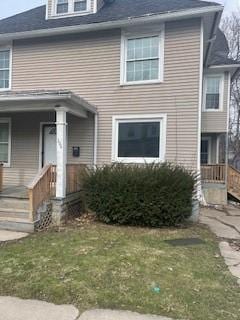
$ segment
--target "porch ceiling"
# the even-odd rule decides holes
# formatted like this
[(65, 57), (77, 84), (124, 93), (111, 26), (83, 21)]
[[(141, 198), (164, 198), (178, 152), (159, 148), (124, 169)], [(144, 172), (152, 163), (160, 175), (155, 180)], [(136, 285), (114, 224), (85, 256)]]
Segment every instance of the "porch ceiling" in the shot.
[(66, 108), (66, 111), (79, 117), (87, 118), (89, 112), (96, 114), (97, 112), (96, 108), (85, 100), (79, 96), (70, 91), (66, 90), (61, 90), (43, 91), (36, 90), (34, 91), (23, 91), (17, 92), (12, 91), (4, 92), (0, 93), (0, 113), (17, 112), (23, 112), (46, 111), (55, 111), (59, 108), (62, 107)]

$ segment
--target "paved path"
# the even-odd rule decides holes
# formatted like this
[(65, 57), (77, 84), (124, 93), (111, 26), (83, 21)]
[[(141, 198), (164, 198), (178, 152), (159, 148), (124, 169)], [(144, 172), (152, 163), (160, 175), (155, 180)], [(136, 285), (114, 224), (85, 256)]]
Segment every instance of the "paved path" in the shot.
[(0, 242), (4, 242), (9, 241), (18, 240), (27, 236), (29, 235), (26, 233), (11, 231), (4, 230), (0, 230)]
[(79, 312), (73, 305), (65, 305), (57, 306), (53, 304), (45, 302), (34, 300), (24, 300), (16, 298), (8, 297), (0, 297), (0, 320), (172, 320), (174, 319), (159, 316), (147, 315), (139, 315), (141, 314), (125, 311), (101, 310), (92, 310), (84, 312), (80, 317)]
[(211, 208), (203, 208), (201, 211), (200, 222), (209, 226), (212, 231), (221, 239), (219, 245), (221, 253), (230, 271), (237, 279), (239, 286), (240, 284), (240, 208), (232, 206), (226, 206), (222, 211)]

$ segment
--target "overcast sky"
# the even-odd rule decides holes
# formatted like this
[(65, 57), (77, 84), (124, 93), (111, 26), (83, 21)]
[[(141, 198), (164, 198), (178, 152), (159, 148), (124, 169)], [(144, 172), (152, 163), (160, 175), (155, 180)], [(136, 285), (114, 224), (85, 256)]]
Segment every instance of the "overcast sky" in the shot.
[[(46, 3), (47, 0), (0, 0), (0, 19), (10, 16), (15, 14), (32, 8)], [(225, 14), (237, 8), (238, 4), (240, 8), (240, 0), (215, 0), (215, 1), (226, 5), (226, 10)]]

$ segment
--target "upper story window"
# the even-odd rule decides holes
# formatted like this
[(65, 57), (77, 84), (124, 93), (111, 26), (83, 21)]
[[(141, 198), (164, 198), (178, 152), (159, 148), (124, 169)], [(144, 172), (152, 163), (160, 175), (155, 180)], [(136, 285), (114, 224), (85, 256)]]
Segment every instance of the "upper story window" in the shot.
[(222, 109), (223, 97), (223, 75), (208, 75), (205, 77), (204, 88), (204, 110), (207, 111), (218, 111)]
[(4, 49), (0, 49), (0, 90), (5, 90), (10, 89), (10, 85), (11, 61), (10, 63), (11, 57), (11, 50), (8, 48)]
[(68, 9), (69, 5), (68, 4), (68, 0), (57, 0), (57, 11), (56, 9), (57, 14), (68, 13)]
[(147, 35), (139, 36), (131, 36), (123, 35), (122, 42), (122, 67), (121, 84), (133, 84), (150, 83), (159, 82), (163, 80), (163, 39), (162, 34), (156, 34)]
[(59, 15), (72, 14), (77, 13), (86, 12), (90, 10), (90, 0), (56, 0), (56, 14)]
[(87, 9), (87, 0), (75, 0), (74, 3), (74, 11), (77, 12), (82, 11), (86, 11)]

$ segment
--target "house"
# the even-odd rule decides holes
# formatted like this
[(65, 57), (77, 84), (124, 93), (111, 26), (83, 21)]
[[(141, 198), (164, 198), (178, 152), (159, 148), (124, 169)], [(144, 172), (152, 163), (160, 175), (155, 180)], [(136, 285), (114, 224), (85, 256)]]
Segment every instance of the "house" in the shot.
[(220, 194), (226, 198), (226, 155), (230, 85), (231, 80), (239, 71), (240, 63), (228, 59), (228, 44), (218, 25), (224, 8), (217, 3), (193, 0), (48, 0), (47, 4), (0, 21), (0, 160), (3, 164), (2, 171), (2, 189), (0, 201), (0, 227), (21, 230), (32, 231), (35, 225), (45, 225), (51, 218), (58, 222), (65, 211), (79, 200), (78, 171), (85, 165), (91, 166), (120, 161), (126, 163), (136, 163), (168, 161), (181, 164), (192, 170), (201, 172), (206, 198), (215, 198)]

